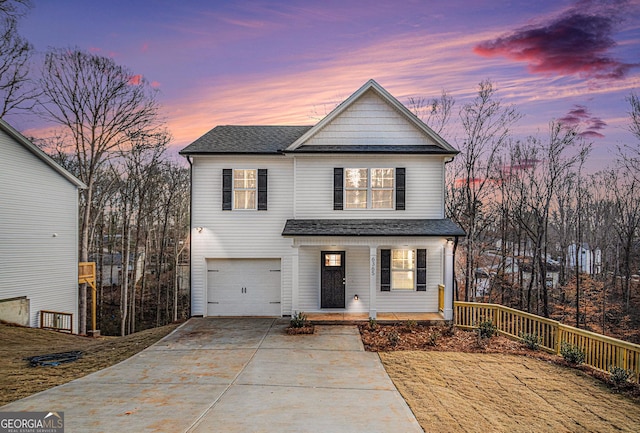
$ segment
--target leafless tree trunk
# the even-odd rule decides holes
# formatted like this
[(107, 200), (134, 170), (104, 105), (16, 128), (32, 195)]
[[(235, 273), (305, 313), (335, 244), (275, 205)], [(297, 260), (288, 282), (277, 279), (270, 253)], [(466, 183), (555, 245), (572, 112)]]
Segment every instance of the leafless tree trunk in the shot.
[[(91, 205), (95, 193), (97, 173), (106, 161), (122, 146), (130, 142), (132, 138), (151, 133), (158, 127), (158, 108), (153, 91), (146, 81), (125, 68), (116, 64), (112, 59), (84, 52), (78, 49), (53, 49), (47, 53), (39, 85), (42, 90), (41, 106), (45, 118), (59, 125), (70, 139), (69, 152), (75, 155), (78, 165), (78, 176), (88, 187), (82, 193), (80, 245), (80, 261), (89, 261), (89, 237), (94, 221)], [(80, 292), (80, 334), (86, 333), (86, 285), (82, 285)]]

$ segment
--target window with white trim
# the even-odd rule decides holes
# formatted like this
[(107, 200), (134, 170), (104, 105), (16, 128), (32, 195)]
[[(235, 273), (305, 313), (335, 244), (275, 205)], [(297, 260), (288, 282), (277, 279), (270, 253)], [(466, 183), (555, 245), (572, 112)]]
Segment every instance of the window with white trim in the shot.
[(344, 171), (345, 178), (344, 183), (344, 197), (345, 209), (394, 209), (394, 168), (346, 168)]
[(257, 191), (258, 187), (257, 182), (257, 169), (233, 169), (233, 209), (256, 209), (257, 195)]
[(394, 249), (391, 253), (391, 290), (415, 290), (415, 273), (416, 269), (415, 250), (409, 249)]

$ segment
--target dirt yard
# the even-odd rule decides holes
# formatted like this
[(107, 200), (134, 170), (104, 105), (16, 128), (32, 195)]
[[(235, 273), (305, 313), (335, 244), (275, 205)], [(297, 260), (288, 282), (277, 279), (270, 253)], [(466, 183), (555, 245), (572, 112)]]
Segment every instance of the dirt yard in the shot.
[(640, 409), (639, 386), (629, 384), (622, 389), (612, 390), (606, 382), (607, 376), (585, 366), (571, 367), (559, 356), (529, 349), (522, 343), (500, 336), (480, 341), (476, 333), (453, 328), (424, 327), (416, 324), (384, 325), (373, 328), (367, 325), (359, 326), (366, 350), (377, 351), (389, 375), (413, 411), (425, 432), (437, 431), (454, 432), (640, 432)]
[[(52, 387), (62, 384), (117, 363), (146, 348), (176, 328), (177, 324), (147, 330), (124, 337), (111, 337), (89, 338), (32, 328), (25, 328), (0, 324), (0, 406)], [(25, 357), (78, 350), (84, 352), (83, 357), (76, 361), (53, 367), (30, 367)]]
[(541, 360), (517, 355), (413, 351), (379, 352), (385, 367), (393, 381), (413, 411), (425, 432), (437, 431), (455, 432), (640, 432), (640, 403), (625, 396), (615, 394), (604, 384), (576, 369), (572, 369)]

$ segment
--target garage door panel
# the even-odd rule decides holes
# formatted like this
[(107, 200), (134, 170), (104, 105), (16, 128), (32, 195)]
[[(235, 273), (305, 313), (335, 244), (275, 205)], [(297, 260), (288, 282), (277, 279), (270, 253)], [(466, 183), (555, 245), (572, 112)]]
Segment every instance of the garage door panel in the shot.
[(281, 316), (281, 282), (280, 259), (213, 259), (208, 261), (208, 303), (207, 314), (213, 316), (237, 316), (241, 315), (264, 316)]

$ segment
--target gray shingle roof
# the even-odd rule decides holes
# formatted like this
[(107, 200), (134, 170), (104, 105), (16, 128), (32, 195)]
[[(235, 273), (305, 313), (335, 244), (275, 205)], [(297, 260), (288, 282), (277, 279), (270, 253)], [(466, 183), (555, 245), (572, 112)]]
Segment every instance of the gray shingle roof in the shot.
[(293, 143), (312, 126), (242, 126), (228, 125), (226, 126), (218, 126), (211, 130), (188, 146), (179, 152), (184, 155), (195, 154), (274, 154), (279, 153)]
[(287, 221), (282, 234), (284, 236), (466, 236), (464, 231), (458, 224), (447, 218), (445, 219), (326, 219), (317, 219), (311, 220), (291, 219)]
[(438, 154), (440, 155), (449, 153), (454, 154), (458, 152), (448, 152), (440, 147), (435, 145), (342, 145), (315, 145), (307, 146), (303, 145), (296, 149), (288, 152), (297, 153), (360, 153), (395, 154), (399, 153), (410, 154)]

